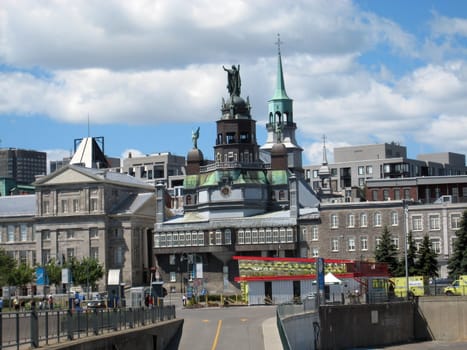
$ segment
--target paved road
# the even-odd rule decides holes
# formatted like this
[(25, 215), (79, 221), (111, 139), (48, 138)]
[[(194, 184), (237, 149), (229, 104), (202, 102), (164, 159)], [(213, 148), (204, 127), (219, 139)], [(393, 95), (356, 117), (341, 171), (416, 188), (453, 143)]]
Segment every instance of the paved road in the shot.
[(177, 317), (184, 318), (184, 324), (182, 337), (179, 348), (181, 350), (205, 350), (209, 349), (214, 350), (245, 350), (249, 349), (254, 350), (269, 349), (265, 349), (265, 342), (263, 332), (263, 324), (270, 319), (275, 317), (276, 306), (253, 306), (249, 307), (206, 308), (200, 309), (177, 309)]

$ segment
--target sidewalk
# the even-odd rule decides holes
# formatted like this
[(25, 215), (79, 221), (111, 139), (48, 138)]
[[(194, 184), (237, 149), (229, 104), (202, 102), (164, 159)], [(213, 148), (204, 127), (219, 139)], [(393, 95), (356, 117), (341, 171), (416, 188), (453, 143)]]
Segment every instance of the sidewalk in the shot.
[(277, 321), (275, 316), (264, 321), (263, 325), (264, 349), (269, 350), (281, 350), (283, 349), (281, 341), (277, 327)]

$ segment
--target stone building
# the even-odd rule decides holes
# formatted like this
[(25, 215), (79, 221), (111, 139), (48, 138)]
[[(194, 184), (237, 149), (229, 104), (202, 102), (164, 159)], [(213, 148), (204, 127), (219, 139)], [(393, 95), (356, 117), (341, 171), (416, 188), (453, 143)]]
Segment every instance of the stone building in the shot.
[(231, 258), (238, 255), (293, 257), (297, 255), (298, 231), (298, 220), (304, 210), (317, 212), (318, 199), (302, 177), (301, 150), (295, 143), (292, 103), (285, 93), (281, 59), (279, 52), (276, 93), (270, 103), (270, 118), (267, 131), (275, 133), (261, 151), (256, 139), (256, 123), (250, 114), (251, 108), (248, 98), (244, 100), (240, 95), (240, 88), (234, 79), (238, 79), (239, 68), (227, 70), (229, 85), (238, 88), (229, 90), (230, 96), (222, 101), (220, 118), (217, 122), (217, 135), (214, 147), (214, 161), (205, 161), (202, 151), (197, 148), (197, 135), (193, 134), (193, 148), (188, 152), (184, 190), (184, 215), (168, 215), (164, 202), (164, 189), (162, 185), (157, 186), (157, 212), (154, 236), (154, 254), (157, 259), (157, 268), (161, 277), (171, 289), (184, 291), (186, 287), (197, 291), (205, 289), (212, 293), (239, 292), (234, 280), (238, 273), (238, 263)]

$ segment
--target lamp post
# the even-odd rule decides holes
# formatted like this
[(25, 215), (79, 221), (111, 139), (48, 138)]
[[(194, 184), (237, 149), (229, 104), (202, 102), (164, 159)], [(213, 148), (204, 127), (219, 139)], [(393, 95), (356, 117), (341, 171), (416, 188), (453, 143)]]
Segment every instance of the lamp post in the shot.
[(404, 212), (404, 255), (405, 267), (406, 289), (406, 297), (408, 300), (409, 296), (409, 283), (408, 262), (408, 247), (407, 249), (408, 243), (408, 201), (404, 200), (403, 202)]

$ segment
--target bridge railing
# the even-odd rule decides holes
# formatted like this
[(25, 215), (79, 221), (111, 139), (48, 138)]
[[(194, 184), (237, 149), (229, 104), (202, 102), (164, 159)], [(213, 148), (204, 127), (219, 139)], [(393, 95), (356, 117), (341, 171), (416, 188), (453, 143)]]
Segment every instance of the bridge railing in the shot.
[(91, 309), (78, 311), (72, 310), (49, 310), (41, 311), (35, 310), (20, 312), (0, 312), (0, 350), (10, 348), (20, 349), (20, 347), (37, 348), (45, 345), (49, 345), (87, 337), (95, 336), (132, 328), (137, 328), (167, 320), (175, 319), (175, 305), (169, 305), (150, 308), (126, 308), (104, 309)]

